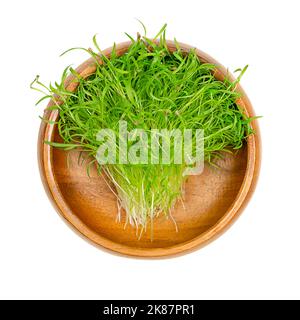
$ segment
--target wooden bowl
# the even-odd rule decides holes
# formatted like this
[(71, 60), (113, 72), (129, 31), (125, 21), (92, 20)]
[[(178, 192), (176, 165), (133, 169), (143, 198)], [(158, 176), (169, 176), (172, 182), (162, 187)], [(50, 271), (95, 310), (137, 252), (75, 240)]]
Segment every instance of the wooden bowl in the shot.
[[(108, 249), (116, 253), (140, 257), (161, 257), (180, 254), (199, 248), (214, 239), (227, 229), (238, 216), (245, 207), (254, 190), (258, 175), (260, 163), (260, 140), (257, 122), (253, 120), (252, 125), (256, 133), (250, 136), (242, 149), (235, 155), (226, 154), (224, 159), (219, 162), (219, 169), (206, 165), (203, 173), (198, 176), (190, 176), (185, 187), (184, 209), (181, 202), (176, 205), (173, 215), (178, 227), (177, 233), (173, 220), (162, 217), (157, 218), (154, 223), (154, 233), (152, 242), (149, 230), (138, 239), (134, 228), (129, 225), (124, 229), (125, 213), (120, 223), (116, 221), (117, 213), (117, 205), (115, 196), (110, 190), (103, 178), (96, 173), (96, 169), (92, 169), (90, 179), (86, 173), (86, 166), (78, 164), (78, 153), (72, 152), (69, 156), (69, 167), (67, 163), (68, 152), (44, 144), (44, 140), (55, 141), (60, 141), (56, 126), (41, 122), (38, 145), (38, 154), (41, 177), (49, 197), (57, 210), (66, 221), (85, 238), (102, 248)], [(201, 61), (215, 64), (217, 67), (216, 78), (223, 80), (228, 73), (226, 69), (215, 60), (198, 49), (197, 54)], [(77, 71), (85, 77), (95, 72), (95, 64), (92, 58), (78, 67)], [(249, 116), (254, 116), (254, 112), (250, 102), (242, 88), (238, 86), (237, 90), (242, 91), (242, 97), (239, 102)], [(117, 45), (117, 54), (121, 55), (127, 51), (130, 41)], [(45, 111), (45, 117), (51, 120), (57, 120), (58, 116), (57, 111)], [(65, 84), (69, 90), (76, 90), (76, 84), (70, 76)], [(173, 52), (176, 48), (172, 41), (167, 41), (168, 47)], [(184, 44), (180, 44), (181, 49), (187, 52), (191, 47)], [(112, 47), (103, 52), (109, 57)]]

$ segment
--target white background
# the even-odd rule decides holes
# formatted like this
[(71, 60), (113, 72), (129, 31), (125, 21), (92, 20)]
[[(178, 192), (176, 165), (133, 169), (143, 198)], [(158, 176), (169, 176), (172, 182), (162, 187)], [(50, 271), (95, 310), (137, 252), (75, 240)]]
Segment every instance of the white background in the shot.
[[(299, 166), (300, 92), (299, 1), (154, 1), (73, 1), (10, 1), (0, 3), (1, 64), (0, 91), (1, 174), (0, 231), (0, 298), (53, 299), (167, 299), (233, 299), (300, 298), (300, 253)], [(178, 258), (163, 260), (139, 260), (115, 256), (100, 250), (84, 241), (64, 224), (51, 205), (42, 187), (37, 166), (36, 143), (42, 108), (33, 106), (39, 95), (29, 89), (29, 84), (38, 73), (45, 82), (57, 80), (63, 68), (70, 63), (78, 64), (87, 58), (84, 52), (75, 53), (59, 58), (59, 54), (66, 49), (76, 46), (92, 46), (92, 37), (96, 32), (102, 48), (126, 39), (123, 32), (134, 34), (141, 29), (135, 18), (141, 19), (147, 26), (149, 35), (154, 35), (164, 23), (168, 22), (168, 37), (196, 46), (214, 57), (231, 70), (249, 64), (249, 68), (241, 82), (253, 104), (257, 114), (265, 116), (260, 121), (263, 146), (263, 160), (259, 183), (252, 200), (237, 222), (220, 238), (203, 249)]]

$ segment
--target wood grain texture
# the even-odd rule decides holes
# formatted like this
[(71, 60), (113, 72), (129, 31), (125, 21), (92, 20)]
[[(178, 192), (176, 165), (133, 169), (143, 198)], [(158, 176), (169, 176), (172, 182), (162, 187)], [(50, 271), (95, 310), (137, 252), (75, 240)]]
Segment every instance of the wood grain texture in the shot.
[[(89, 240), (96, 245), (117, 253), (139, 257), (162, 257), (178, 255), (198, 248), (214, 239), (227, 229), (238, 216), (249, 200), (254, 190), (258, 176), (260, 164), (260, 137), (257, 121), (253, 121), (252, 125), (256, 133), (250, 136), (242, 149), (235, 155), (226, 154), (224, 159), (220, 160), (218, 169), (206, 165), (203, 173), (198, 176), (190, 176), (186, 182), (184, 204), (178, 202), (172, 215), (178, 227), (177, 233), (174, 222), (171, 218), (159, 217), (154, 221), (154, 240), (151, 241), (150, 230), (146, 231), (138, 241), (136, 231), (130, 224), (124, 229), (125, 215), (123, 211), (121, 221), (117, 222), (117, 206), (115, 197), (102, 177), (97, 174), (95, 168), (91, 169), (91, 178), (86, 175), (86, 166), (78, 164), (78, 154), (75, 150), (69, 155), (70, 165), (67, 165), (67, 152), (49, 146), (43, 143), (44, 140), (59, 141), (60, 137), (55, 126), (41, 122), (38, 144), (38, 155), (41, 177), (49, 197), (57, 210), (68, 223), (85, 238)], [(198, 49), (197, 54), (201, 61), (213, 63), (217, 66), (216, 78), (222, 80), (228, 73), (226, 69), (215, 60)], [(84, 78), (95, 71), (95, 64), (93, 60), (89, 59), (76, 69)], [(250, 102), (242, 88), (238, 86), (237, 90), (243, 93), (239, 103), (250, 117), (255, 115)], [(120, 55), (127, 51), (130, 41), (117, 45), (117, 53)], [(76, 90), (77, 85), (70, 76), (65, 84), (69, 90)], [(52, 120), (56, 120), (58, 116), (57, 111), (45, 112), (45, 117)], [(167, 41), (170, 51), (177, 49), (172, 41)], [(191, 47), (181, 43), (181, 48), (187, 52)], [(109, 57), (111, 48), (103, 52)]]

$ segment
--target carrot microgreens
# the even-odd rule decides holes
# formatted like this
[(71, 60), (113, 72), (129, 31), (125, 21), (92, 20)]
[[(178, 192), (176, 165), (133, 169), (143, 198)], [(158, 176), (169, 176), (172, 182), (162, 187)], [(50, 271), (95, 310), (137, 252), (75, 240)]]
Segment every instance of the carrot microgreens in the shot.
[[(222, 152), (241, 148), (247, 136), (252, 133), (250, 121), (237, 104), (240, 93), (235, 88), (246, 68), (240, 71), (238, 78), (233, 82), (227, 79), (220, 81), (214, 77), (215, 65), (201, 62), (193, 49), (184, 54), (178, 45), (176, 52), (170, 53), (165, 40), (166, 24), (153, 39), (138, 35), (137, 40), (130, 36), (131, 44), (125, 54), (117, 56), (115, 46), (109, 59), (102, 54), (95, 37), (93, 39), (95, 50), (82, 48), (95, 59), (96, 67), (95, 73), (84, 79), (69, 66), (65, 69), (61, 78), (61, 82), (46, 86), (36, 79), (35, 83), (39, 84), (45, 95), (39, 102), (49, 97), (56, 103), (50, 108), (59, 110), (59, 118), (56, 124), (63, 143), (53, 142), (45, 142), (55, 147), (60, 147), (67, 150), (78, 149), (86, 151), (92, 158), (92, 163), (96, 163), (95, 158), (100, 142), (95, 138), (100, 128), (109, 128), (117, 132), (120, 119), (127, 121), (128, 129), (141, 128), (148, 131), (154, 128), (178, 129), (182, 130), (186, 128), (195, 129), (200, 128), (204, 130), (204, 157), (207, 163), (213, 164), (216, 157), (220, 156)], [(160, 214), (170, 216), (177, 200), (183, 196), (183, 188), (186, 177), (182, 174), (187, 164), (116, 164), (102, 165), (105, 175), (114, 186), (113, 191), (116, 195), (120, 210), (125, 209), (127, 222), (142, 230)], [(73, 74), (79, 83), (76, 92), (66, 90), (64, 83), (69, 74)], [(96, 61), (102, 60), (101, 64)]]

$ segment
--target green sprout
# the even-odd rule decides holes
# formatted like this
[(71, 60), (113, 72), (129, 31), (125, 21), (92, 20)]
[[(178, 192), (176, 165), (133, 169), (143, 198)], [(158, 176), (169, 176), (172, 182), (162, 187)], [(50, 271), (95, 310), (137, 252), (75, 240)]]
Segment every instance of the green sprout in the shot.
[[(247, 136), (252, 133), (250, 123), (252, 119), (247, 117), (237, 103), (240, 93), (234, 90), (246, 68), (240, 70), (240, 74), (233, 83), (227, 79), (220, 81), (214, 77), (215, 65), (201, 62), (193, 49), (184, 54), (178, 45), (176, 52), (169, 52), (166, 41), (166, 24), (153, 39), (138, 34), (137, 40), (130, 36), (131, 44), (125, 54), (118, 56), (114, 47), (109, 59), (102, 54), (95, 37), (93, 39), (95, 50), (81, 48), (95, 59), (96, 72), (84, 79), (69, 66), (64, 70), (60, 83), (46, 86), (36, 79), (39, 89), (32, 85), (34, 89), (41, 90), (44, 95), (39, 101), (49, 98), (55, 102), (51, 109), (60, 111), (56, 124), (63, 143), (44, 141), (52, 146), (68, 150), (77, 149), (84, 150), (92, 158), (91, 163), (98, 165), (95, 158), (100, 143), (96, 137), (98, 131), (103, 128), (108, 128), (117, 133), (120, 119), (128, 122), (128, 130), (139, 128), (149, 131), (154, 128), (161, 129), (196, 129), (200, 128), (204, 130), (204, 158), (207, 163), (213, 164), (216, 157), (220, 157), (222, 151), (231, 152), (242, 147)], [(102, 165), (102, 172), (113, 186), (112, 191), (116, 194), (120, 213), (122, 207), (126, 212), (126, 221), (141, 231), (145, 230), (148, 223), (152, 226), (154, 218), (161, 214), (172, 217), (172, 210), (177, 200), (183, 197), (184, 181), (188, 178), (182, 174), (187, 164), (122, 164), (121, 163)], [(79, 84), (75, 92), (67, 91), (63, 83), (71, 73)]]

